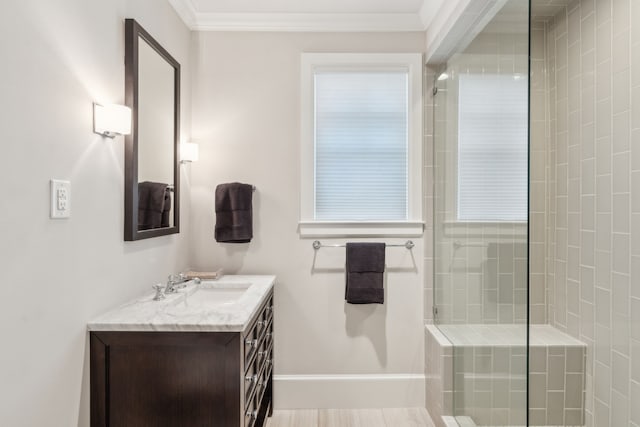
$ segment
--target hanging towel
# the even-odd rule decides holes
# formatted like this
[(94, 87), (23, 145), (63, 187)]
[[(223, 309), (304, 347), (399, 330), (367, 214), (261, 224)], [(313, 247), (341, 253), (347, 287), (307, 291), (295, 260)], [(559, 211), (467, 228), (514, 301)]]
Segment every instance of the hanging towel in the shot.
[(215, 208), (216, 214), (215, 237), (216, 241), (227, 243), (246, 243), (250, 242), (253, 236), (252, 225), (252, 201), (253, 185), (234, 182), (234, 183), (221, 184), (216, 187), (215, 196)]
[(145, 181), (138, 184), (138, 230), (146, 230), (168, 226), (169, 212), (171, 208), (171, 203), (170, 194), (168, 204), (166, 199), (168, 191), (168, 184)]
[(384, 299), (383, 275), (385, 266), (385, 253), (386, 245), (383, 243), (346, 243), (346, 276), (345, 299), (348, 303), (355, 304), (384, 304)]
[(172, 204), (171, 191), (168, 187), (165, 192), (164, 201), (164, 209), (162, 213), (161, 228), (168, 227), (170, 226), (170, 216)]

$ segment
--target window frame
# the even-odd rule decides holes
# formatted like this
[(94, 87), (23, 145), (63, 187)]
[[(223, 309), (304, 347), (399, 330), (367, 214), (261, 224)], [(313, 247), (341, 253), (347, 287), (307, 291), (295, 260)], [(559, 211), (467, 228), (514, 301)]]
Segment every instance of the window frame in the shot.
[[(423, 181), (423, 91), (423, 55), (416, 53), (301, 53), (301, 105), (300, 174), (301, 178), (300, 195), (300, 211), (299, 232), (302, 237), (348, 237), (393, 236), (401, 237), (421, 236), (424, 230), (422, 189)], [(399, 69), (408, 71), (408, 107), (407, 198), (407, 219), (398, 221), (315, 221), (315, 119), (314, 76), (316, 71), (386, 71)]]

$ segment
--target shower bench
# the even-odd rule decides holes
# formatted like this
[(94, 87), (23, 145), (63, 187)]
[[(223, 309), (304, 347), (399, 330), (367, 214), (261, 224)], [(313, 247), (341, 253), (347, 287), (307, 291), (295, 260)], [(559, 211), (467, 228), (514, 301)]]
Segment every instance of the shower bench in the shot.
[[(447, 426), (442, 416), (462, 416), (469, 423), (472, 419), (476, 426), (507, 426), (524, 424), (527, 394), (526, 325), (511, 324), (475, 325), (451, 324), (447, 325), (426, 325), (426, 385), (427, 407), (439, 427)], [(586, 344), (549, 325), (530, 325), (529, 367), (530, 377), (530, 426), (549, 426), (556, 425), (579, 426), (584, 425), (584, 409)]]

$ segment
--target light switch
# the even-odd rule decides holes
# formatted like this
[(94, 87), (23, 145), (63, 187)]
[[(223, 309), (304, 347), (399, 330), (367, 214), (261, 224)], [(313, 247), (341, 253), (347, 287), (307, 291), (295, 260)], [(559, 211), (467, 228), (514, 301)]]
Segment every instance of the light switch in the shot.
[(70, 217), (71, 208), (70, 199), (70, 182), (61, 180), (51, 179), (51, 206), (50, 217), (53, 219), (61, 219)]

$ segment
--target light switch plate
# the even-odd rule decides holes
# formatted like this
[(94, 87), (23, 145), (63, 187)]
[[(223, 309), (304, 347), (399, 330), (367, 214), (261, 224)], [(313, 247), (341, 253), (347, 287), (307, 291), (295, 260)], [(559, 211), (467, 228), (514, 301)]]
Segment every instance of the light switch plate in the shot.
[(50, 202), (50, 217), (53, 219), (62, 219), (70, 217), (71, 211), (71, 196), (70, 181), (51, 179), (51, 183), (50, 187), (51, 191)]

